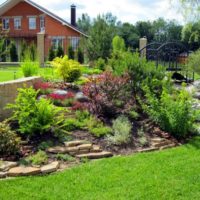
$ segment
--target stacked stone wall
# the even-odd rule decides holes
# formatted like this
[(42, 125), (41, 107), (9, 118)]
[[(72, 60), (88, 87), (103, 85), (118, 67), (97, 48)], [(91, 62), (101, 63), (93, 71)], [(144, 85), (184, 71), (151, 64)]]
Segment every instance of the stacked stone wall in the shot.
[(25, 78), (12, 81), (4, 82), (0, 83), (0, 121), (1, 121), (11, 116), (12, 111), (4, 108), (9, 103), (14, 103), (18, 93), (18, 89), (20, 88), (29, 87), (33, 86), (35, 82), (41, 81), (41, 77), (32, 77), (28, 78)]

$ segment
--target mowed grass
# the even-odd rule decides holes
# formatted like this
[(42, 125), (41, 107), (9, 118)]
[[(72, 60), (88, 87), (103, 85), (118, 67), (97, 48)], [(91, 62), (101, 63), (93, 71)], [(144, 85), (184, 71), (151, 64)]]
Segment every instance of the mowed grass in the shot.
[[(20, 67), (15, 67), (9, 66), (11, 67), (0, 67), (0, 82), (9, 81), (21, 78), (23, 77), (23, 75), (22, 71)], [(40, 68), (39, 70), (39, 74), (37, 75), (45, 77), (51, 76), (54, 76), (55, 75), (53, 69), (51, 68)]]
[(139, 154), (125, 157), (115, 157), (113, 158), (90, 162), (66, 171), (52, 175), (40, 177), (27, 177), (0, 181), (0, 199), (3, 200), (141, 200), (173, 200), (177, 199), (200, 200), (200, 138), (198, 137), (192, 140), (189, 144), (172, 149), (159, 152)]

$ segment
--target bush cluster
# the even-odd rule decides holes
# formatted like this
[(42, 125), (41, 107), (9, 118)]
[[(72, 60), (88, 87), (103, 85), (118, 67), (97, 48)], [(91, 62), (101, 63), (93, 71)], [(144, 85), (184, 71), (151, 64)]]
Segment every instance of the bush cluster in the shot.
[(14, 131), (13, 132), (7, 122), (3, 121), (5, 122), (0, 122), (0, 156), (10, 155), (14, 155), (18, 153), (20, 149), (20, 142), (21, 140)]
[(62, 58), (56, 58), (52, 61), (52, 65), (54, 66), (58, 75), (62, 78), (64, 82), (73, 82), (77, 80), (81, 75), (81, 68), (80, 64), (76, 61), (68, 59), (67, 55)]

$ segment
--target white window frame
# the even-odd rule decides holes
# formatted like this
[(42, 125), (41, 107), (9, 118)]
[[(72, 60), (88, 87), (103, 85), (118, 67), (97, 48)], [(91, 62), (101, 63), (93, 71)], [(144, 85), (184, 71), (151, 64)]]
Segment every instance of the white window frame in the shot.
[(45, 29), (45, 17), (44, 16), (40, 16), (40, 31), (44, 31)]
[(8, 18), (2, 18), (2, 29), (5, 30), (9, 30), (10, 26), (10, 19)]
[(70, 45), (73, 49), (75, 51), (78, 49), (80, 41), (80, 37), (75, 37), (71, 36), (70, 38), (69, 36), (69, 43)]
[[(29, 24), (29, 30), (36, 30), (37, 26), (37, 22), (36, 17), (30, 17), (28, 18)], [(35, 21), (32, 21), (33, 20)]]
[(17, 30), (21, 30), (21, 17), (14, 17), (14, 29)]
[(62, 36), (58, 37), (60, 36), (56, 37), (52, 37), (51, 40), (51, 45), (55, 51), (56, 50), (57, 50), (60, 45), (63, 49), (63, 43), (64, 37), (60, 37)]

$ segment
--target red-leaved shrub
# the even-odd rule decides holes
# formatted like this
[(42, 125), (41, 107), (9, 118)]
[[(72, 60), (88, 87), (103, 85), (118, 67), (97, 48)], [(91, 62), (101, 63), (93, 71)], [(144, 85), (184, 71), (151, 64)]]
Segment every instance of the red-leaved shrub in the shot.
[(94, 114), (95, 114), (99, 117), (115, 117), (117, 114), (126, 112), (134, 102), (134, 98), (131, 94), (130, 79), (129, 75), (117, 76), (114, 75), (110, 72), (105, 72), (105, 73), (97, 78), (93, 78), (89, 80), (91, 81), (85, 85), (82, 90), (83, 90), (84, 95), (88, 97), (89, 98), (89, 102), (87, 105), (88, 109)]

